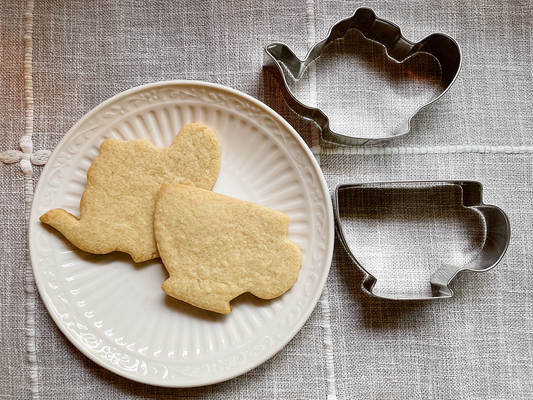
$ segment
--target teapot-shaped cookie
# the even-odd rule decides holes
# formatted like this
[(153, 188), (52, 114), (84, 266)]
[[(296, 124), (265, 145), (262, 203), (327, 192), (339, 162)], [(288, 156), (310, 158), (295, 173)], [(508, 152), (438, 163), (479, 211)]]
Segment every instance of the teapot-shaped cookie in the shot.
[(87, 186), (81, 198), (79, 219), (63, 209), (54, 209), (39, 217), (42, 222), (55, 228), (77, 247), (90, 253), (105, 254), (115, 251), (128, 252), (136, 263), (159, 257), (154, 237), (153, 224), (154, 207), (158, 191), (163, 184), (176, 182), (210, 190), (216, 182), (220, 167), (220, 146), (216, 135), (209, 127), (195, 122), (182, 128), (174, 140), (170, 147), (157, 147), (145, 139), (123, 141), (115, 139), (107, 139), (101, 144), (99, 156), (95, 158), (87, 173)]

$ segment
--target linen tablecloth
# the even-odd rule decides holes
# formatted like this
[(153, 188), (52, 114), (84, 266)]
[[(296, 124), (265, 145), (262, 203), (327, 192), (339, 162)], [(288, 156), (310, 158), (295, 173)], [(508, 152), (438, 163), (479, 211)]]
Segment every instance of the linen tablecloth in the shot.
[[(155, 398), (264, 399), (533, 399), (533, 259), (532, 255), (533, 191), (533, 3), (529, 1), (383, 1), (268, 0), (156, 1), (18, 1), (0, 2), (0, 199), (0, 397), (8, 399), (130, 399)], [(508, 214), (513, 232), (509, 249), (498, 267), (482, 274), (464, 273), (453, 282), (454, 298), (429, 302), (395, 302), (369, 297), (359, 288), (364, 275), (356, 269), (337, 239), (331, 269), (322, 297), (305, 326), (283, 350), (259, 367), (236, 379), (207, 387), (188, 389), (165, 389), (137, 383), (115, 375), (86, 358), (63, 336), (48, 314), (36, 290), (28, 255), (27, 222), (35, 184), (51, 151), (76, 121), (98, 104), (121, 91), (146, 83), (181, 79), (212, 82), (234, 88), (259, 99), (281, 114), (313, 149), (331, 191), (341, 182), (406, 180), (473, 179), (484, 183), (484, 201), (500, 206)], [(434, 32), (446, 32), (460, 43), (464, 61), (459, 77), (446, 95), (414, 117), (409, 135), (381, 147), (344, 149), (322, 146), (315, 125), (298, 117), (286, 106), (277, 82), (262, 68), (264, 46), (272, 42), (286, 42), (301, 58), (314, 43), (324, 38), (332, 24), (349, 16), (360, 6), (371, 7), (379, 16), (398, 24), (407, 38), (415, 42)], [(340, 84), (326, 105), (345, 99)], [(320, 95), (320, 81), (313, 89)]]

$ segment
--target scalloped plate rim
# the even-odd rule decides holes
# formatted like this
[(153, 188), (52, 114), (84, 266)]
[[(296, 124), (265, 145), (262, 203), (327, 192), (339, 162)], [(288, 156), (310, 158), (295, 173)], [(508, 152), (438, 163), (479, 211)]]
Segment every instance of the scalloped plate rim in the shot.
[[(34, 230), (32, 222), (36, 220), (37, 206), (38, 202), (34, 196), (29, 220), (28, 235), (30, 255), (30, 260), (35, 281), (39, 294), (47, 310), (54, 322), (73, 345), (84, 355), (99, 365), (118, 375), (140, 383), (163, 387), (183, 388), (188, 387), (198, 387), (218, 383), (232, 379), (246, 373), (264, 363), (285, 347), (301, 329), (318, 303), (327, 279), (333, 255), (334, 235), (333, 209), (327, 184), (320, 168), (315, 158), (305, 142), (289, 123), (267, 105), (256, 99), (242, 92), (222, 85), (194, 80), (173, 80), (150, 83), (131, 88), (115, 95), (104, 101), (92, 109), (76, 122), (60, 141), (51, 156), (50, 161), (65, 146), (80, 127), (88, 120), (110, 105), (132, 94), (149, 89), (167, 86), (201, 86), (227, 92), (238, 97), (243, 98), (262, 110), (285, 128), (294, 137), (316, 172), (318, 183), (324, 197), (324, 203), (327, 215), (327, 225), (324, 229), (327, 239), (327, 247), (325, 253), (325, 259), (322, 265), (323, 269), (317, 284), (318, 290), (310, 297), (308, 305), (297, 321), (282, 339), (244, 368), (236, 367), (228, 373), (221, 373), (194, 381), (189, 384), (150, 379), (150, 377), (134, 374), (130, 374), (98, 358), (76, 338), (60, 320), (42, 287), (43, 282), (36, 270), (36, 257), (33, 238)], [(52, 169), (52, 163), (48, 162), (43, 169), (34, 192), (36, 196), (44, 185), (44, 178)]]

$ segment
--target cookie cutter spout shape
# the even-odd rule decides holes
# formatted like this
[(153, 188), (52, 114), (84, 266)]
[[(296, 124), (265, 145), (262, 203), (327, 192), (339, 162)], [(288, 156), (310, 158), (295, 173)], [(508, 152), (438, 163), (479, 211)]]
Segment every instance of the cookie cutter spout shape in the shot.
[[(417, 43), (413, 43), (403, 37), (399, 27), (389, 21), (378, 18), (370, 8), (359, 8), (352, 16), (337, 23), (331, 28), (326, 38), (315, 45), (311, 48), (304, 60), (300, 60), (289, 47), (281, 43), (273, 43), (265, 47), (264, 65), (279, 81), (286, 101), (290, 108), (303, 117), (313, 120), (321, 128), (323, 140), (339, 145), (357, 146), (379, 144), (404, 135), (410, 131), (410, 121), (420, 110), (438, 99), (446, 92), (456, 79), (461, 65), (461, 54), (460, 47), (454, 39), (442, 33), (436, 33), (429, 36)], [(345, 36), (352, 29), (358, 30), (368, 39), (380, 43), (386, 48), (388, 56), (398, 62), (402, 62), (418, 52), (429, 53), (441, 64), (443, 92), (416, 110), (413, 115), (402, 121), (392, 136), (381, 138), (353, 137), (337, 133), (330, 129), (330, 121), (328, 116), (318, 108), (308, 106), (299, 101), (290, 89), (285, 74), (284, 66), (295, 79), (300, 79), (309, 65), (322, 55), (325, 48), (332, 42)]]
[[(424, 300), (453, 297), (454, 293), (449, 285), (458, 273), (465, 270), (476, 272), (488, 271), (497, 265), (504, 255), (508, 247), (511, 233), (509, 220), (504, 211), (493, 205), (487, 205), (482, 202), (482, 184), (476, 181), (461, 181), (448, 180), (444, 181), (410, 181), (340, 184), (335, 191), (335, 214), (338, 234), (343, 245), (351, 259), (361, 270), (364, 274), (362, 285), (363, 291), (377, 297), (395, 300)], [(380, 185), (398, 185), (398, 184), (408, 187), (420, 185), (431, 185), (435, 184), (456, 185), (460, 187), (461, 191), (462, 206), (475, 211), (481, 215), (484, 224), (485, 236), (481, 249), (473, 260), (463, 265), (456, 265), (446, 264), (442, 265), (429, 277), (432, 291), (432, 296), (393, 296), (375, 290), (377, 279), (359, 263), (355, 254), (346, 239), (341, 221), (343, 198), (343, 193), (356, 190), (363, 190), (367, 188), (374, 188)]]

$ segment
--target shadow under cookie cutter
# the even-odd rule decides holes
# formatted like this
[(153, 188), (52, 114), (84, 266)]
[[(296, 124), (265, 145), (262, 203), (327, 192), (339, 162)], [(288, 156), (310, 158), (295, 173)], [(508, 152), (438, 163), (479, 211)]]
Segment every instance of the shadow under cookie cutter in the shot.
[[(488, 271), (498, 264), (507, 250), (510, 239), (510, 225), (507, 215), (499, 208), (493, 205), (487, 205), (482, 202), (482, 184), (476, 181), (442, 180), (440, 181), (407, 181), (360, 183), (350, 183), (338, 185), (335, 191), (334, 208), (337, 232), (342, 243), (351, 259), (365, 275), (361, 286), (363, 291), (377, 297), (393, 300), (427, 300), (441, 298), (450, 298), (454, 294), (449, 285), (458, 273), (464, 270), (479, 272)], [(371, 188), (381, 185), (399, 185), (410, 186), (424, 184), (444, 184), (457, 185), (461, 188), (462, 206), (476, 211), (483, 216), (485, 227), (485, 239), (481, 250), (475, 259), (464, 265), (443, 265), (431, 275), (430, 280), (432, 291), (432, 296), (407, 297), (391, 296), (375, 292), (374, 287), (378, 279), (359, 264), (347, 241), (341, 223), (339, 203), (340, 192), (348, 190)]]
[[(311, 119), (321, 127), (323, 140), (339, 145), (358, 146), (379, 144), (404, 135), (410, 131), (410, 121), (420, 110), (437, 100), (446, 92), (456, 79), (461, 65), (461, 52), (458, 43), (451, 37), (441, 33), (435, 33), (416, 43), (412, 43), (401, 35), (400, 27), (386, 20), (378, 18), (370, 8), (358, 8), (351, 17), (340, 21), (331, 28), (326, 38), (312, 47), (304, 60), (300, 60), (284, 43), (273, 43), (265, 47), (264, 66), (280, 81), (285, 100), (291, 109), (304, 118)], [(398, 62), (402, 62), (416, 53), (423, 52), (432, 55), (441, 64), (443, 91), (430, 101), (417, 109), (414, 114), (401, 123), (392, 136), (381, 138), (373, 138), (353, 137), (337, 133), (330, 129), (330, 121), (324, 112), (317, 108), (307, 106), (299, 101), (289, 88), (282, 64), (288, 69), (295, 79), (300, 79), (310, 63), (320, 57), (325, 47), (335, 40), (342, 38), (352, 29), (360, 31), (366, 38), (377, 42), (385, 46), (388, 56)]]

